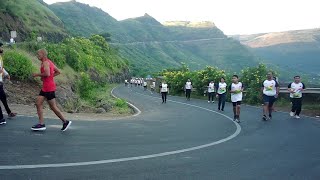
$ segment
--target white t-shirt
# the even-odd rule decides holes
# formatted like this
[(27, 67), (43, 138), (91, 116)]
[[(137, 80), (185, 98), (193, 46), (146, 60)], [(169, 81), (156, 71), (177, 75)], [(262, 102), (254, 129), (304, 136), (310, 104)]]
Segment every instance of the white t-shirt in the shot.
[(225, 82), (223, 83), (219, 82), (217, 93), (220, 94), (222, 94), (226, 93), (227, 88), (227, 84)]
[(215, 92), (215, 88), (214, 83), (209, 83), (208, 88), (208, 92), (210, 93)]
[[(3, 82), (3, 77), (8, 76), (9, 75), (7, 71), (6, 72), (5, 68), (1, 69), (3, 70), (3, 73), (0, 74), (0, 82)], [(1, 66), (0, 68), (2, 68)]]
[(192, 87), (192, 83), (190, 82), (186, 82), (185, 89), (191, 89)]
[(293, 90), (294, 92), (295, 93), (290, 93), (290, 98), (302, 98), (302, 90), (306, 88), (305, 87), (304, 83), (296, 83), (294, 82), (290, 84), (289, 83), (288, 88), (289, 88)]
[(262, 85), (263, 89), (264, 87), (263, 92), (263, 94), (269, 96), (275, 96), (277, 93), (276, 89), (278, 88), (276, 87), (279, 87), (278, 83), (274, 80), (265, 80)]
[(143, 85), (146, 86), (147, 86), (147, 82), (144, 82)]
[(151, 86), (149, 87), (154, 88), (155, 88), (155, 82), (152, 82)]
[(238, 84), (233, 83), (230, 85), (229, 90), (232, 91), (239, 91), (235, 93), (231, 93), (231, 101), (233, 102), (237, 102), (242, 101), (243, 95), (243, 94), (241, 90), (243, 89), (243, 86), (241, 82), (236, 83)]
[(168, 85), (166, 84), (162, 84), (161, 87), (161, 92), (168, 92)]

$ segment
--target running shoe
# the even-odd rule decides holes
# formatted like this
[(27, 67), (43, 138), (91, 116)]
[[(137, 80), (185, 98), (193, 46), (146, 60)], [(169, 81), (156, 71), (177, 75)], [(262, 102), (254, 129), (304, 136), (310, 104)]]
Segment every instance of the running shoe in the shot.
[(12, 112), (7, 116), (10, 118), (12, 118), (16, 116), (18, 114), (16, 113), (12, 113)]
[(294, 112), (290, 112), (290, 116), (292, 117), (296, 114)]
[(240, 120), (238, 119), (236, 119), (235, 122), (240, 123)]
[(267, 117), (264, 115), (262, 118), (262, 120), (267, 121)]
[(270, 113), (268, 120), (271, 120), (272, 119), (272, 115)]
[(62, 127), (61, 131), (66, 131), (70, 126), (72, 122), (73, 121), (65, 121), (67, 122), (63, 123), (63, 127)]
[(296, 115), (295, 117), (296, 119), (300, 119), (300, 116)]
[(5, 119), (1, 119), (3, 120), (0, 120), (0, 125), (2, 125), (6, 124), (6, 120)]
[(45, 124), (37, 124), (33, 126), (32, 126), (31, 130), (36, 131), (45, 131), (46, 129), (46, 128)]

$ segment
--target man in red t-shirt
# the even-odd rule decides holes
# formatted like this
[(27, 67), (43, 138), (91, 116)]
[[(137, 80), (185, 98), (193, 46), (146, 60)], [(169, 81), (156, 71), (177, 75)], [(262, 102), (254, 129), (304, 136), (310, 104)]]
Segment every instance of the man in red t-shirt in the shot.
[(66, 131), (68, 129), (72, 122), (65, 119), (61, 112), (58, 108), (56, 104), (55, 97), (56, 85), (54, 79), (54, 77), (60, 74), (60, 72), (58, 68), (54, 65), (52, 61), (47, 58), (47, 52), (45, 49), (41, 49), (37, 51), (37, 56), (41, 63), (40, 73), (35, 73), (34, 72), (33, 77), (41, 77), (43, 84), (42, 88), (38, 97), (36, 101), (37, 112), (39, 117), (39, 123), (33, 126), (32, 127), (31, 129), (35, 131), (42, 131), (46, 130), (46, 127), (44, 123), (43, 112), (43, 104), (46, 99), (51, 109), (61, 120), (63, 124), (62, 131)]

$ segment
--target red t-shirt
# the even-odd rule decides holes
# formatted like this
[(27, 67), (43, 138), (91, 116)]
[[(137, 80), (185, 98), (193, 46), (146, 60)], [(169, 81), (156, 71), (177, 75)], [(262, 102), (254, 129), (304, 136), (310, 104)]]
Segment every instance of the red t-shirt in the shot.
[(43, 92), (49, 92), (56, 91), (56, 85), (54, 79), (54, 72), (55, 72), (54, 70), (55, 66), (51, 60), (47, 59), (41, 64), (41, 68), (40, 69), (41, 73), (44, 73), (45, 70), (44, 69), (43, 63), (45, 62), (49, 62), (50, 75), (46, 77), (42, 77), (43, 84), (42, 89)]

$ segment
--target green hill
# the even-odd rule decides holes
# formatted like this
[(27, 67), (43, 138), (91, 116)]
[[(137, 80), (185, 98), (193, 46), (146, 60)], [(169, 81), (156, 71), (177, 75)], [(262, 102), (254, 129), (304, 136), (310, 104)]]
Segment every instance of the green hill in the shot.
[(244, 67), (255, 65), (257, 64), (256, 59), (248, 49), (237, 41), (228, 38), (211, 22), (202, 22), (198, 23), (188, 22), (171, 22), (164, 25), (160, 23), (148, 14), (141, 17), (128, 19), (121, 21), (117, 21), (109, 15), (100, 9), (86, 5), (73, 1), (70, 2), (58, 3), (48, 6), (64, 23), (66, 28), (71, 34), (85, 36), (87, 37), (93, 34), (109, 33), (112, 35), (110, 44), (118, 49), (123, 58), (128, 59), (134, 72), (140, 74), (145, 74), (158, 71), (165, 68), (179, 67), (182, 61), (189, 65), (191, 69), (199, 69), (208, 65), (215, 66), (232, 71), (238, 71)]
[(320, 63), (319, 59), (320, 55), (320, 29), (307, 29), (305, 30), (288, 31), (284, 32), (268, 33), (253, 35), (247, 35), (234, 37), (244, 44), (252, 48), (252, 52), (263, 58), (265, 63), (280, 67), (283, 69), (287, 70), (290, 75), (296, 75), (297, 73), (310, 76), (310, 79), (314, 79), (313, 84), (319, 84), (320, 75), (319, 72)]
[(19, 41), (28, 39), (33, 38), (34, 40), (37, 36), (41, 36), (51, 41), (58, 41), (62, 39), (67, 36), (66, 30), (64, 28), (63, 24), (59, 18), (49, 9), (43, 1), (39, 0), (22, 0), (1, 0), (0, 7), (0, 37), (5, 41), (9, 41), (10, 37), (10, 31), (13, 30), (17, 31), (18, 36), (16, 40)]

